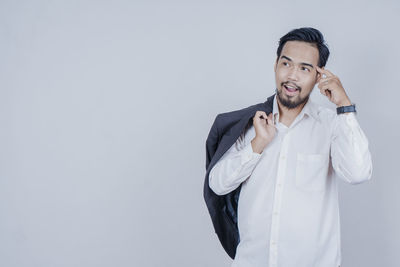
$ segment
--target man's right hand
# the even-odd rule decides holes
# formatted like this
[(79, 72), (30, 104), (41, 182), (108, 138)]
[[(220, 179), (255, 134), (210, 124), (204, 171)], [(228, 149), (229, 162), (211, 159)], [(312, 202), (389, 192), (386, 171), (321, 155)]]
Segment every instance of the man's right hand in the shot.
[(268, 117), (264, 111), (257, 111), (254, 117), (253, 118), (253, 125), (255, 129), (256, 134), (255, 138), (251, 141), (253, 150), (255, 152), (261, 154), (265, 147), (272, 141), (275, 136), (276, 132), (276, 128), (273, 122), (272, 117), (272, 112), (271, 112)]

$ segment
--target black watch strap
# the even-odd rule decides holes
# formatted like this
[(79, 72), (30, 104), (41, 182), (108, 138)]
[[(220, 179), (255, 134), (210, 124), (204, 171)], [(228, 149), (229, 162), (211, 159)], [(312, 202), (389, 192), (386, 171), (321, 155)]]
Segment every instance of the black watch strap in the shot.
[(355, 104), (351, 104), (353, 105), (345, 106), (337, 107), (336, 110), (337, 110), (337, 114), (340, 114), (348, 112), (356, 112)]

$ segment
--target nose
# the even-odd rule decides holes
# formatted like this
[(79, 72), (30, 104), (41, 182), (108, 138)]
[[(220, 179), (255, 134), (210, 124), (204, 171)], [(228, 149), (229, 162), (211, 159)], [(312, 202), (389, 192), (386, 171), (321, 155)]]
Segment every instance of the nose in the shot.
[(296, 67), (292, 68), (291, 68), (288, 75), (288, 79), (290, 80), (297, 81), (298, 79), (298, 71)]

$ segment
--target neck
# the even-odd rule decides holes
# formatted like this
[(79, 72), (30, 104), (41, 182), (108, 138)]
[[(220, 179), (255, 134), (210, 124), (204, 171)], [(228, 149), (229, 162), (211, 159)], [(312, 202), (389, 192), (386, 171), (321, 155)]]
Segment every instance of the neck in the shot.
[(291, 109), (289, 109), (282, 104), (280, 103), (279, 98), (277, 98), (277, 102), (280, 116), (279, 114), (280, 119), (290, 120), (290, 121), (295, 119), (299, 113), (300, 113), (304, 106), (307, 102), (304, 103), (295, 108)]

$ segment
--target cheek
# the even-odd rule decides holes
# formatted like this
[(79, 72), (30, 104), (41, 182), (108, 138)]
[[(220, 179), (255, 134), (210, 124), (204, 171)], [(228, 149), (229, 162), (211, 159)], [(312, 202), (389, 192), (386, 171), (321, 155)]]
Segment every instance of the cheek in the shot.
[(310, 76), (312, 75), (304, 75), (303, 80), (303, 85), (307, 87), (313, 87), (315, 84), (315, 80)]
[(286, 80), (287, 74), (285, 71), (281, 70), (278, 69), (276, 73), (276, 76), (279, 80), (284, 81)]
[(310, 81), (306, 81), (308, 82), (303, 83), (302, 88), (303, 88), (303, 92), (301, 93), (306, 94), (307, 94), (311, 92), (313, 89), (315, 85), (314, 82)]

